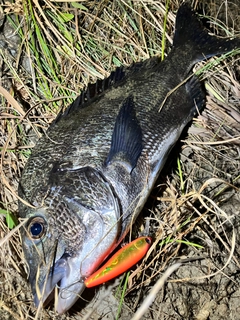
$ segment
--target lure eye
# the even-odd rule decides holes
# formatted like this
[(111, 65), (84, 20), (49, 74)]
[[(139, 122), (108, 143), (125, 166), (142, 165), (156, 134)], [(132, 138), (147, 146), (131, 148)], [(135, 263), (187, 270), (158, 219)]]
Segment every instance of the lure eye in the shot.
[(152, 243), (152, 239), (150, 237), (146, 237), (145, 242), (146, 240), (146, 243), (150, 245)]
[(46, 224), (45, 220), (41, 217), (36, 217), (32, 219), (28, 226), (28, 230), (29, 236), (33, 239), (38, 239), (42, 238), (45, 234), (46, 230)]

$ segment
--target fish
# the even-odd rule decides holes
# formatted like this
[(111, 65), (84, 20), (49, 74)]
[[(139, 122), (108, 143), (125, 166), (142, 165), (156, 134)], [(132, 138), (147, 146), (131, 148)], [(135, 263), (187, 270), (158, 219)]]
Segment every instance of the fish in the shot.
[(145, 256), (151, 245), (152, 241), (150, 237), (143, 236), (132, 241), (126, 245), (114, 254), (101, 268), (96, 271), (88, 278), (84, 281), (85, 287), (90, 288), (99, 285), (108, 281), (114, 278), (123, 273), (129, 269)]
[(22, 246), (29, 269), (29, 278), (36, 307), (47, 305), (53, 298), (54, 289), (58, 288), (55, 309), (60, 315), (71, 308), (80, 297), (85, 288), (84, 281), (94, 273), (126, 236), (142, 209), (168, 157), (171, 150), (178, 140), (183, 130), (189, 123), (205, 106), (206, 94), (198, 77), (192, 71), (195, 64), (216, 55), (220, 55), (240, 47), (240, 39), (222, 39), (208, 34), (188, 2), (180, 6), (176, 16), (175, 29), (171, 51), (163, 61), (157, 56), (136, 63), (130, 66), (119, 67), (106, 78), (88, 86), (66, 110), (61, 110), (47, 131), (35, 145), (20, 178), (18, 192), (21, 199), (19, 203), (19, 216), (27, 220), (21, 231)]

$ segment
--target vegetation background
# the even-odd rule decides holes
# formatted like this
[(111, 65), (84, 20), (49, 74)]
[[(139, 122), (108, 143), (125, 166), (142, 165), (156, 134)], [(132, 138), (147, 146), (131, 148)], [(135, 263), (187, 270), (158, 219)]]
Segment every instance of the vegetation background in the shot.
[[(139, 319), (133, 315), (140, 306), (145, 307), (145, 314), (141, 319), (240, 319), (239, 307), (240, 209), (239, 187), (240, 183), (240, 79), (239, 53), (222, 59), (214, 58), (207, 64), (198, 65), (207, 91), (207, 104), (205, 110), (193, 122), (172, 152), (164, 169), (141, 216), (133, 228), (133, 232), (137, 237), (148, 220), (149, 232), (154, 238), (154, 243), (144, 261), (128, 274), (117, 287), (112, 288), (112, 284), (96, 289), (86, 290), (82, 299), (65, 315), (60, 316), (55, 313), (53, 305), (46, 309), (37, 311), (33, 304), (31, 292), (27, 279), (28, 270), (22, 252), (19, 231), (17, 186), (21, 172), (37, 139), (45, 132), (61, 107), (67, 107), (89, 83), (105, 77), (119, 65), (128, 65), (159, 54), (163, 59), (171, 49), (176, 11), (183, 1), (174, 0), (164, 1), (145, 0), (139, 1), (120, 0), (58, 1), (17, 0), (0, 2), (0, 157), (0, 319)], [(194, 0), (190, 3), (199, 13), (209, 31), (223, 37), (240, 36), (240, 9), (238, 0)], [(151, 289), (175, 261), (183, 261), (182, 265), (168, 277), (167, 283), (159, 288), (150, 307), (146, 305), (146, 297), (152, 296)]]

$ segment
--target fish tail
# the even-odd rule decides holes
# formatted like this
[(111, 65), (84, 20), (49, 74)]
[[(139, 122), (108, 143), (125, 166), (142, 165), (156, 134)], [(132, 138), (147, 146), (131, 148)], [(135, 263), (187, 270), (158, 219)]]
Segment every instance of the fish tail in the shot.
[(204, 60), (213, 56), (229, 52), (235, 49), (240, 48), (240, 38), (230, 39), (224, 39), (209, 35), (188, 3), (185, 3), (179, 8), (176, 19), (176, 24), (175, 33), (173, 41), (173, 48), (180, 49), (183, 45), (186, 51), (186, 46), (192, 49), (191, 50), (192, 57), (189, 59), (194, 63)]

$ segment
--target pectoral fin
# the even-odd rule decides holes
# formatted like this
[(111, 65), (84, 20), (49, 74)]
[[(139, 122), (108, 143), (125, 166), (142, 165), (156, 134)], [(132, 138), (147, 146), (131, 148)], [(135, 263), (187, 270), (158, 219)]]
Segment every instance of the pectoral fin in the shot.
[(126, 168), (129, 173), (133, 170), (136, 165), (142, 150), (142, 132), (135, 113), (133, 96), (131, 95), (124, 100), (121, 107), (118, 115), (116, 119), (114, 130), (112, 136), (111, 146), (109, 154), (106, 161), (106, 165), (112, 164), (113, 162), (117, 162)]

